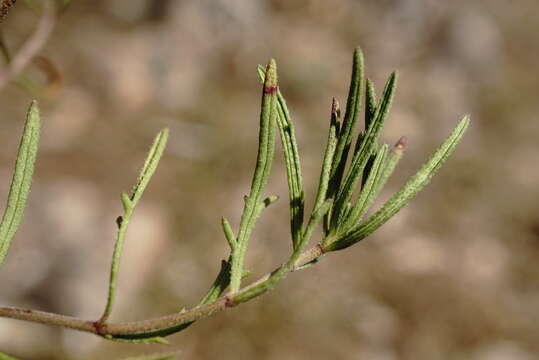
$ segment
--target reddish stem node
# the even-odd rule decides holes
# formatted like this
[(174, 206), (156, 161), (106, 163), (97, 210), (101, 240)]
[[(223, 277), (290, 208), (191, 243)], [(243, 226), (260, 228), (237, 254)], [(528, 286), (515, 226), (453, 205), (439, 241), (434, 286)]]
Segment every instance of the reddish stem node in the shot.
[(278, 88), (278, 86), (264, 86), (264, 94), (268, 94), (271, 95), (276, 93)]

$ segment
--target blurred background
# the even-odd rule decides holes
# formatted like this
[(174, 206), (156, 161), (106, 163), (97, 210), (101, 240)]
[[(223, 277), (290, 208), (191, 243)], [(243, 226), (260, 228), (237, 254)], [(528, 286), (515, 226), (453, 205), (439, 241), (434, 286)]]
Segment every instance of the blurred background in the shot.
[[(119, 293), (112, 321), (125, 321), (160, 316), (194, 305), (207, 290), (228, 250), (220, 228), (220, 216), (227, 216), (236, 230), (255, 161), (260, 92), (255, 66), (274, 56), (278, 63), (281, 89), (286, 97), (296, 126), (307, 193), (307, 208), (311, 207), (325, 143), (332, 95), (345, 102), (354, 46), (364, 49), (367, 73), (380, 91), (391, 70), (398, 69), (400, 75), (396, 98), (382, 141), (393, 143), (402, 135), (408, 136), (410, 146), (382, 197), (387, 198), (419, 167), (464, 114), (471, 113), (473, 122), (461, 145), (428, 187), (404, 210), (367, 240), (350, 249), (327, 256), (318, 265), (292, 275), (263, 297), (200, 321), (186, 331), (170, 337), (170, 346), (129, 345), (104, 341), (92, 335), (0, 318), (0, 349), (23, 359), (116, 359), (161, 351), (178, 351), (182, 359), (414, 359), (531, 360), (539, 357), (539, 277), (538, 130), (539, 3), (534, 0), (423, 1), (403, 0), (366, 1), (276, 0), (73, 0), (57, 20), (49, 40), (23, 74), (35, 83), (31, 89), (13, 81), (0, 90), (0, 204), (5, 202), (26, 108), (33, 96), (40, 101), (43, 117), (42, 141), (27, 213), (0, 273), (0, 303), (62, 313), (90, 319), (97, 318), (105, 305), (110, 258), (115, 237), (115, 218), (122, 213), (119, 194), (132, 188), (154, 135), (165, 126), (172, 130), (167, 151), (132, 220), (121, 265)], [(279, 151), (267, 192), (282, 198), (262, 216), (252, 239), (247, 261), (255, 279), (286, 259), (290, 247), (285, 173)], [(15, 53), (36, 28), (41, 12), (20, 0), (0, 25), (5, 44)]]

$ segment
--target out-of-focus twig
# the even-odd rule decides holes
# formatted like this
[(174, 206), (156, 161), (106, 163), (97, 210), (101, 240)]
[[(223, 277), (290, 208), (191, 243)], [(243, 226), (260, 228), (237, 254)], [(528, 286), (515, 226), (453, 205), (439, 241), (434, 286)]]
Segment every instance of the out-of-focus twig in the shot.
[(4, 38), (2, 29), (0, 27), (0, 53), (5, 63), (9, 63), (11, 60), (11, 56), (9, 52), (9, 50), (7, 46)]
[(16, 1), (17, 0), (1, 0), (0, 3), (0, 22), (2, 22), (7, 15), (11, 7), (15, 5)]
[(9, 82), (17, 77), (42, 49), (52, 32), (56, 21), (55, 9), (49, 1), (44, 7), (42, 16), (33, 34), (13, 57), (8, 66), (0, 69), (0, 88), (2, 88)]

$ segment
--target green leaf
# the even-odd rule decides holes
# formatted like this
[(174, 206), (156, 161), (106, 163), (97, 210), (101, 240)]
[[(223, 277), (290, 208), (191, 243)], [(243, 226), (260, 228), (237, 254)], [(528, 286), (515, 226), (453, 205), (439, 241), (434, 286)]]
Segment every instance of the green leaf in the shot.
[(339, 190), (346, 165), (348, 154), (352, 139), (352, 135), (359, 115), (361, 103), (361, 88), (364, 76), (364, 64), (363, 53), (359, 47), (354, 50), (352, 72), (349, 91), (346, 108), (345, 116), (339, 133), (339, 137), (333, 160), (331, 175), (328, 191), (328, 198), (332, 198)]
[(375, 116), (377, 107), (375, 90), (374, 85), (370, 79), (367, 79), (366, 84), (366, 98), (365, 121), (365, 129), (369, 128), (371, 123)]
[(372, 202), (374, 200), (376, 185), (383, 173), (382, 169), (388, 152), (388, 146), (384, 145), (379, 150), (374, 160), (366, 181), (364, 186), (363, 186), (356, 202), (347, 215), (342, 224), (341, 223), (336, 231), (337, 234), (345, 232), (353, 226), (358, 223), (362, 216), (366, 213)]
[(0, 225), (0, 265), (4, 260), (14, 236), (17, 231), (24, 213), (30, 191), (39, 142), (41, 121), (37, 102), (33, 101), (30, 106), (26, 117), (26, 121), (16, 160), (15, 167), (5, 210)]
[(413, 197), (422, 189), (427, 185), (432, 177), (447, 159), (461, 139), (469, 124), (469, 117), (465, 116), (459, 123), (450, 135), (415, 175), (410, 178), (400, 190), (396, 193), (374, 214), (362, 224), (354, 228), (349, 232), (336, 240), (325, 247), (327, 251), (331, 251), (340, 250), (350, 246), (370, 235), (387, 221), (401, 209), (410, 202)]
[(235, 236), (231, 227), (230, 224), (226, 218), (222, 217), (221, 222), (224, 234), (227, 241), (232, 251), (236, 245), (237, 244)]
[(135, 208), (155, 171), (163, 154), (167, 142), (169, 130), (165, 128), (158, 133), (151, 147), (139, 176), (137, 182), (132, 191), (132, 195), (129, 197), (124, 193), (121, 194), (121, 198), (124, 214), (117, 219), (118, 231), (112, 258), (107, 301), (104, 312), (99, 321), (101, 323), (105, 323), (110, 315), (115, 299), (121, 255), (129, 223)]
[(334, 97), (332, 101), (330, 126), (328, 133), (328, 137), (324, 154), (317, 192), (313, 209), (313, 214), (324, 203), (327, 197), (327, 193), (331, 172), (331, 168), (333, 159), (337, 144), (338, 120), (339, 105), (336, 99)]
[[(367, 78), (366, 95), (366, 104), (364, 126), (365, 130), (359, 133), (356, 142), (354, 150), (354, 156), (358, 151), (365, 135), (365, 133), (370, 126), (375, 117), (377, 108), (375, 91), (374, 86), (371, 80)], [(366, 173), (368, 173), (368, 169), (370, 165), (374, 159), (374, 156), (370, 156), (369, 162), (366, 166)], [(362, 179), (366, 181), (366, 176)]]
[(393, 172), (396, 166), (402, 157), (407, 141), (406, 137), (401, 137), (398, 141), (394, 146), (389, 155), (387, 160), (384, 165), (381, 175), (374, 187), (375, 197), (377, 196)]
[(141, 338), (124, 338), (120, 336), (110, 335), (105, 335), (104, 338), (111, 341), (128, 343), (141, 344), (165, 344), (163, 345), (169, 344), (167, 340), (165, 338), (158, 336), (147, 337)]
[(369, 158), (373, 152), (377, 142), (380, 133), (383, 127), (392, 103), (396, 86), (397, 76), (396, 72), (393, 72), (387, 82), (383, 93), (381, 102), (377, 110), (374, 118), (362, 139), (359, 149), (352, 160), (352, 162), (346, 178), (342, 187), (337, 195), (332, 216), (332, 226), (335, 232), (338, 223), (343, 222), (346, 208), (351, 198)]
[[(327, 180), (321, 178), (320, 181), (316, 199), (315, 206), (321, 203), (321, 199), (319, 197), (323, 190), (324, 196), (323, 200), (333, 198), (335, 193), (338, 189), (330, 188), (338, 185), (332, 179), (331, 171), (333, 170), (333, 166), (337, 144), (340, 137), (341, 115), (339, 102), (334, 97), (332, 103), (330, 128), (323, 163), (322, 175), (325, 175), (326, 167), (329, 168), (329, 172), (327, 181), (327, 185), (325, 182)], [(323, 226), (324, 235), (327, 236), (330, 231), (330, 224), (333, 204), (333, 202), (324, 217)], [(326, 164), (326, 160), (330, 162), (330, 165)], [(328, 159), (325, 158), (329, 155), (332, 156)], [(325, 189), (321, 189), (322, 185)], [(331, 151), (331, 154), (327, 153)], [(335, 135), (332, 134), (333, 131)]]
[[(297, 142), (295, 136), (294, 126), (291, 120), (290, 114), (283, 95), (278, 88), (277, 95), (277, 124), (281, 140), (286, 169), (289, 193), (290, 215), (290, 223), (293, 248), (295, 249), (300, 240), (301, 236), (304, 218), (304, 194), (302, 181), (301, 168)], [(265, 78), (265, 71), (260, 65), (258, 68), (258, 75), (263, 82)]]
[(168, 139), (169, 131), (165, 128), (157, 135), (151, 147), (139, 176), (137, 182), (132, 191), (131, 199), (134, 207), (140, 199), (145, 189), (156, 169), (162, 155)]
[(272, 59), (268, 64), (263, 90), (260, 119), (259, 144), (256, 165), (251, 186), (251, 190), (245, 202), (243, 213), (240, 222), (240, 226), (237, 239), (237, 245), (232, 253), (231, 264), (231, 280), (230, 289), (232, 293), (236, 292), (240, 289), (244, 261), (248, 240), (255, 224), (257, 216), (257, 211), (260, 201), (262, 192), (267, 182), (271, 168), (274, 155), (275, 137), (275, 124), (277, 121), (277, 70), (275, 61)]
[(126, 212), (133, 207), (133, 203), (130, 196), (128, 195), (124, 192), (122, 192), (120, 197), (122, 204), (124, 212)]

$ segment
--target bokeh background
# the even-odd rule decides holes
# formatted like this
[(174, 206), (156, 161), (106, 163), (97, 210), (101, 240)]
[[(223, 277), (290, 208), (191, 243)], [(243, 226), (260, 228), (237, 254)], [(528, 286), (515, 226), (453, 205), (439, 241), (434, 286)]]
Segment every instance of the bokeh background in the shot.
[[(360, 359), (379, 360), (414, 359), (529, 360), (539, 358), (539, 288), (538, 121), (539, 3), (535, 0), (422, 1), (404, 0), (365, 1), (277, 0), (74, 0), (60, 18), (42, 53), (57, 68), (62, 80), (39, 92), (44, 121), (41, 146), (28, 211), (0, 274), (2, 304), (24, 306), (92, 319), (98, 317), (104, 305), (117, 216), (122, 212), (118, 194), (131, 188), (154, 135), (166, 125), (171, 131), (168, 149), (134, 217), (122, 259), (119, 294), (112, 320), (133, 320), (164, 315), (193, 305), (206, 291), (228, 250), (218, 222), (224, 214), (236, 228), (255, 162), (260, 91), (255, 66), (273, 57), (278, 61), (281, 90), (287, 98), (297, 129), (309, 207), (312, 202), (327, 131), (331, 96), (346, 100), (353, 48), (359, 44), (366, 54), (366, 72), (380, 90), (392, 69), (400, 72), (396, 101), (382, 139), (393, 144), (402, 134), (410, 138), (407, 152), (383, 196), (390, 196), (421, 164), (463, 115), (470, 112), (473, 122), (461, 145), (429, 186), (404, 210), (366, 241), (350, 249), (324, 258), (317, 266), (290, 276), (273, 291), (244, 305), (213, 316), (170, 338), (170, 347), (109, 343), (91, 335), (0, 318), (0, 349), (23, 359), (116, 359), (161, 351), (178, 351), (181, 359)], [(264, 213), (253, 236), (247, 262), (254, 279), (286, 259), (289, 249), (287, 192), (280, 152), (267, 190), (283, 199)], [(0, 202), (4, 204), (26, 108), (33, 95), (12, 83), (0, 93)], [(33, 31), (40, 15), (20, 1), (1, 25), (6, 44), (15, 51)], [(39, 80), (44, 75), (32, 65), (24, 74)]]

